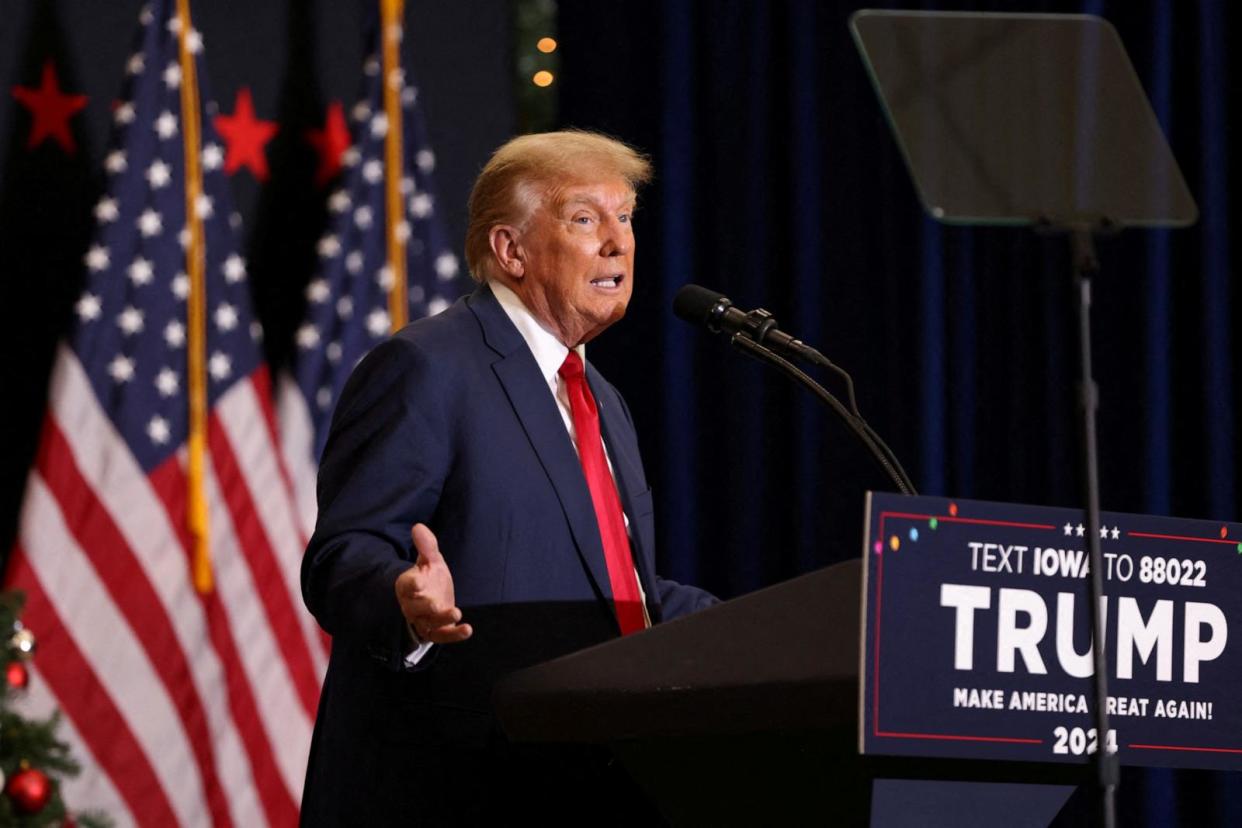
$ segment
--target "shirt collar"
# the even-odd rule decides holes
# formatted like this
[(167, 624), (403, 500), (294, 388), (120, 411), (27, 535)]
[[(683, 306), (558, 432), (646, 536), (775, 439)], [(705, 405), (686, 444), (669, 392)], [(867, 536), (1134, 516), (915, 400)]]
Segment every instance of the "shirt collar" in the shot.
[[(540, 323), (538, 319), (527, 309), (515, 292), (497, 280), (490, 280), (489, 285), (495, 297), (526, 343), (537, 363), (541, 373), (552, 389), (556, 390), (558, 372), (570, 350)], [(574, 349), (585, 364), (585, 346), (581, 344)]]

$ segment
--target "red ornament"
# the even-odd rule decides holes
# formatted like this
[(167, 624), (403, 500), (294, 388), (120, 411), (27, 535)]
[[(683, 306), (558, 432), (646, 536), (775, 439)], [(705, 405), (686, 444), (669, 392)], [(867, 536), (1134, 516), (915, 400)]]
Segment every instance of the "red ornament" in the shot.
[(269, 174), (266, 155), (266, 145), (278, 130), (277, 122), (256, 118), (251, 92), (248, 87), (241, 87), (237, 93), (233, 115), (216, 115), (213, 123), (227, 145), (224, 167), (225, 172), (232, 176), (242, 167), (248, 168), (258, 181), (266, 181)]
[(37, 813), (45, 807), (51, 797), (51, 786), (48, 777), (42, 772), (33, 768), (24, 768), (11, 776), (4, 792), (10, 797), (17, 811), (27, 814)]
[(61, 91), (54, 63), (49, 59), (43, 65), (40, 87), (35, 88), (12, 86), (11, 95), (30, 111), (32, 123), (26, 149), (33, 149), (48, 139), (55, 140), (68, 155), (76, 154), (76, 145), (69, 126), (70, 118), (87, 105), (87, 96), (78, 94), (66, 94)]
[(333, 101), (327, 110), (323, 129), (308, 129), (305, 134), (306, 139), (320, 156), (315, 179), (317, 186), (322, 187), (336, 177), (342, 167), (342, 157), (350, 145), (350, 134), (345, 118), (342, 105), (339, 101)]
[(25, 689), (29, 683), (29, 674), (25, 665), (20, 662), (14, 661), (9, 664), (6, 670), (6, 678), (10, 687), (17, 689)]

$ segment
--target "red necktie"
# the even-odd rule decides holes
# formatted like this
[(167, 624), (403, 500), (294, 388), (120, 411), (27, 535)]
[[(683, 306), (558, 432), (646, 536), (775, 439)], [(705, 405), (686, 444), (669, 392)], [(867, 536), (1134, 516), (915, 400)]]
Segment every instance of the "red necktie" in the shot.
[(647, 625), (619, 496), (604, 453), (596, 404), (585, 378), (582, 361), (575, 351), (571, 350), (558, 372), (566, 383), (577, 441), (578, 453), (596, 513), (619, 624), (623, 635), (644, 629)]

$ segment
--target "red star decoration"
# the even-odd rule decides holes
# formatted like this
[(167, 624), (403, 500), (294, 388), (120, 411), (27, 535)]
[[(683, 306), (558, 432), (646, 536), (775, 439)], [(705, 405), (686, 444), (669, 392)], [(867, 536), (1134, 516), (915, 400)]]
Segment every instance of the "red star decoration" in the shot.
[(265, 147), (278, 130), (277, 122), (255, 118), (251, 93), (248, 87), (241, 87), (237, 93), (233, 115), (216, 115), (213, 123), (227, 145), (224, 169), (230, 176), (243, 167), (248, 168), (257, 180), (266, 181), (269, 175)]
[(323, 128), (306, 130), (305, 135), (306, 139), (320, 156), (315, 178), (316, 186), (322, 187), (337, 176), (342, 166), (342, 155), (350, 147), (350, 136), (342, 105), (338, 100), (330, 104), (327, 110)]
[(65, 94), (61, 92), (53, 60), (49, 59), (43, 65), (41, 83), (37, 89), (13, 85), (11, 90), (12, 96), (30, 111), (33, 121), (27, 145), (28, 150), (32, 149), (51, 137), (70, 155), (76, 154), (76, 145), (69, 127), (69, 119), (86, 106), (88, 96)]

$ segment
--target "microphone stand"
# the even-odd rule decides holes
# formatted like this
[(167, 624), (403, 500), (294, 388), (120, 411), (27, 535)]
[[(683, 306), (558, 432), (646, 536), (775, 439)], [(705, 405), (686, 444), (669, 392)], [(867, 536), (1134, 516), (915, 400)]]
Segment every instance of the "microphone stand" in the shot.
[(899, 492), (905, 495), (917, 495), (912, 483), (891, 451), (861, 417), (852, 412), (834, 396), (807, 374), (791, 362), (760, 343), (740, 333), (735, 333), (730, 338), (731, 344), (758, 360), (775, 366), (783, 373), (809, 390), (832, 409), (860, 440), (884, 472), (896, 486)]
[(1082, 451), (1081, 460), (1086, 503), (1087, 543), (1089, 558), (1094, 681), (1095, 718), (1097, 734), (1096, 769), (1101, 824), (1106, 828), (1116, 826), (1115, 796), (1119, 781), (1118, 757), (1109, 750), (1109, 724), (1104, 622), (1101, 614), (1103, 567), (1099, 533), (1100, 509), (1098, 457), (1096, 427), (1096, 412), (1098, 408), (1098, 389), (1092, 375), (1090, 312), (1091, 304), (1091, 278), (1100, 271), (1094, 244), (1094, 227), (1073, 225), (1068, 229), (1071, 246), (1073, 275), (1078, 316), (1078, 350), (1080, 374), (1079, 405), (1081, 415)]

